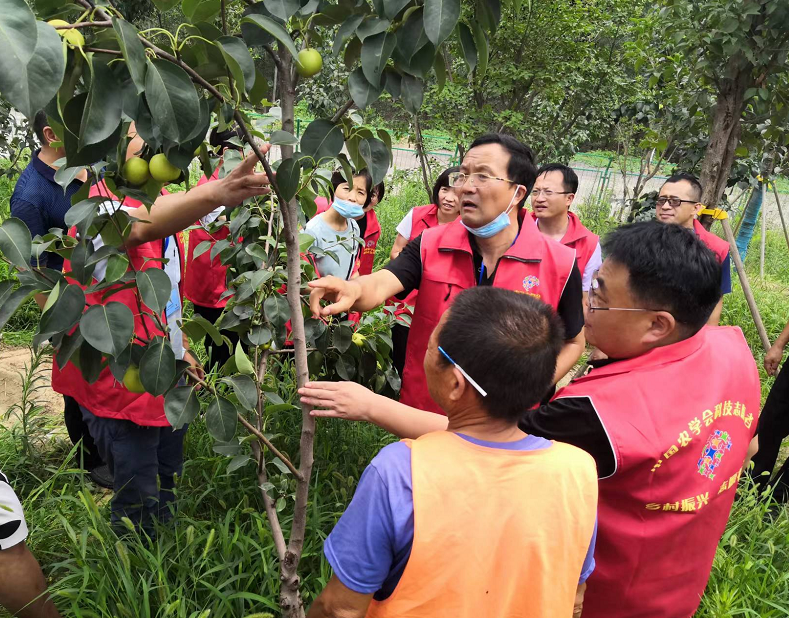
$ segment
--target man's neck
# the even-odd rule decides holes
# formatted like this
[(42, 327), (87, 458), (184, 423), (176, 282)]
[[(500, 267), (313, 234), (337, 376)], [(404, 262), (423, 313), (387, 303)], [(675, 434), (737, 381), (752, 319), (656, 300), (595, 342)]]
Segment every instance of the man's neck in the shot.
[(460, 433), (482, 441), (499, 442), (513, 442), (524, 438), (527, 434), (520, 430), (515, 422), (492, 418), (488, 413), (475, 406), (452, 412), (448, 416), (449, 420), (447, 430), (454, 433)]
[(55, 162), (65, 156), (59, 149), (55, 149), (48, 146), (42, 146), (38, 154), (38, 159), (50, 167), (57, 170), (59, 166), (55, 165)]
[(321, 215), (331, 228), (337, 231), (345, 231), (348, 227), (348, 221), (334, 208), (331, 207)]
[(539, 230), (543, 235), (553, 239), (559, 241), (563, 238), (569, 226), (569, 218), (566, 212), (554, 217), (537, 219), (537, 225)]
[(499, 260), (512, 245), (517, 237), (519, 230), (516, 220), (499, 233), (489, 238), (484, 238), (476, 237), (475, 242), (483, 259), (483, 263), (486, 269), (491, 272), (495, 269)]
[(694, 229), (694, 218), (692, 218), (685, 222), (682, 226), (686, 228), (692, 230)]

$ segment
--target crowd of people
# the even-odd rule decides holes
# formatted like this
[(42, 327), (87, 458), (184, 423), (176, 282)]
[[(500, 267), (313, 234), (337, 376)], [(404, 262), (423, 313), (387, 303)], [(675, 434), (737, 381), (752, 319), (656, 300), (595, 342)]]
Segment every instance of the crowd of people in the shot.
[[(404, 439), (380, 450), (362, 475), (351, 503), (325, 542), (324, 553), (335, 574), (310, 608), (309, 616), (453, 616), (672, 618), (692, 616), (700, 603), (741, 476), (756, 449), (755, 430), (768, 448), (754, 459), (766, 485), (787, 427), (782, 413), (789, 377), (779, 379), (760, 420), (760, 382), (755, 362), (739, 327), (718, 327), (724, 295), (731, 291), (729, 245), (697, 222), (702, 189), (695, 176), (677, 172), (660, 189), (654, 221), (624, 225), (600, 240), (571, 210), (579, 182), (572, 168), (555, 162), (538, 168), (529, 147), (508, 135), (487, 133), (471, 143), (460, 165), (441, 172), (434, 185), (431, 204), (413, 206), (398, 225), (388, 264), (373, 273), (373, 261), (382, 230), (374, 210), (387, 193), (363, 168), (350, 179), (337, 171), (304, 231), (315, 239), (310, 251), (319, 277), (309, 283), (311, 312), (318, 318), (394, 306), (393, 363), (403, 378), (399, 401), (382, 397), (353, 382), (311, 382), (299, 392), (303, 403), (315, 407), (313, 415), (374, 423)], [(182, 471), (185, 428), (173, 432), (165, 416), (162, 397), (128, 391), (107, 369), (90, 385), (75, 366), (53, 364), (52, 388), (64, 395), (68, 434), (81, 445), (81, 463), (96, 482), (112, 488), (111, 521), (127, 519), (152, 536), (155, 522), (173, 517), (175, 479)], [(205, 178), (190, 192), (160, 196), (148, 211), (127, 198), (122, 205), (101, 181), (90, 192), (147, 223), (133, 222), (124, 250), (135, 269), (162, 268), (172, 282), (165, 331), (135, 310), (135, 330), (169, 337), (177, 357), (203, 372), (179, 326), (185, 297), (209, 322), (218, 319), (227, 300), (227, 269), (207, 252), (194, 258), (195, 246), (228, 237), (225, 209), (269, 190), (269, 180), (249, 156), (228, 175)], [(0, 603), (21, 616), (57, 616), (38, 565), (25, 546), (26, 530), (18, 500), (0, 474), (0, 532)], [(60, 152), (43, 113), (34, 122), (41, 146), (18, 181), (10, 208), (36, 235), (63, 228), (71, 196), (87, 179), (77, 177), (65, 192), (53, 181)], [(589, 350), (592, 368), (557, 391), (557, 385)], [(789, 337), (788, 325), (764, 362), (775, 372)], [(206, 340), (210, 369), (227, 361), (227, 349)], [(216, 150), (238, 148), (232, 134), (211, 133)], [(69, 261), (44, 253), (46, 266), (71, 271)], [(132, 127), (127, 158), (145, 146)], [(126, 289), (111, 298), (133, 307), (136, 292)], [(178, 232), (190, 228), (187, 254)], [(93, 279), (104, 277), (100, 263)]]

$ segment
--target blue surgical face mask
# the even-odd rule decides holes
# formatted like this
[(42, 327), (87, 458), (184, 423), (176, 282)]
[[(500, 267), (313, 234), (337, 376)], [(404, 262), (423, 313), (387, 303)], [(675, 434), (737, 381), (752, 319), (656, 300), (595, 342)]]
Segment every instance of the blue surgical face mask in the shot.
[(513, 202), (521, 185), (516, 185), (516, 189), (506, 210), (500, 214), (490, 222), (477, 228), (471, 228), (461, 221), (461, 225), (469, 232), (474, 235), (481, 238), (489, 238), (499, 233), (510, 225), (510, 221), (509, 214), (513, 207)]
[(357, 204), (335, 197), (332, 206), (340, 215), (347, 219), (356, 219), (365, 215), (363, 207)]

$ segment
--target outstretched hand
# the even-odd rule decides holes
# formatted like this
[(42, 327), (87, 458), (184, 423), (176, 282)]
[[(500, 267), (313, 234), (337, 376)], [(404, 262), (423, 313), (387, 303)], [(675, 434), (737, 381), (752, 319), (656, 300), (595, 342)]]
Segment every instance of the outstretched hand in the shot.
[[(259, 160), (256, 155), (253, 153), (243, 159), (243, 161), (224, 178), (217, 183), (217, 190), (221, 192), (221, 198), (219, 202), (229, 206), (234, 206), (249, 198), (270, 193), (270, 180), (265, 173), (255, 172), (255, 167)], [(261, 154), (266, 154), (270, 149), (270, 144), (263, 144), (260, 148)]]
[[(324, 317), (350, 311), (360, 294), (360, 289), (358, 283), (344, 280), (334, 276), (326, 276), (310, 282), (307, 285), (311, 288), (310, 297), (310, 308), (314, 318)], [(325, 299), (333, 303), (325, 307), (321, 307), (320, 301)]]
[(310, 415), (320, 417), (340, 418), (350, 420), (368, 421), (370, 417), (369, 412), (375, 405), (376, 398), (380, 397), (367, 388), (357, 383), (351, 382), (309, 382), (297, 392), (299, 392), (301, 402), (314, 407)]

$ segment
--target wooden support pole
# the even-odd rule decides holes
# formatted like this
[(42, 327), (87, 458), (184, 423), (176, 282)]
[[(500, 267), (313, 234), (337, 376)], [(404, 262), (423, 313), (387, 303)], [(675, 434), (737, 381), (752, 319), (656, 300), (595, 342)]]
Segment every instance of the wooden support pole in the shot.
[(760, 253), (760, 278), (764, 279), (765, 251), (766, 233), (767, 229), (766, 206), (766, 200), (767, 180), (766, 178), (762, 184), (761, 224)]
[(785, 238), (787, 244), (787, 248), (789, 248), (789, 232), (787, 232), (787, 228), (785, 220), (783, 215), (781, 206), (777, 190), (776, 184), (773, 182), (773, 192), (776, 200), (776, 204), (780, 218)]
[(761, 318), (750, 286), (745, 271), (740, 255), (737, 248), (734, 235), (728, 219), (720, 219), (728, 242), (730, 246), (730, 252), (738, 274), (743, 291), (765, 352), (769, 350), (771, 346), (767, 333)]

